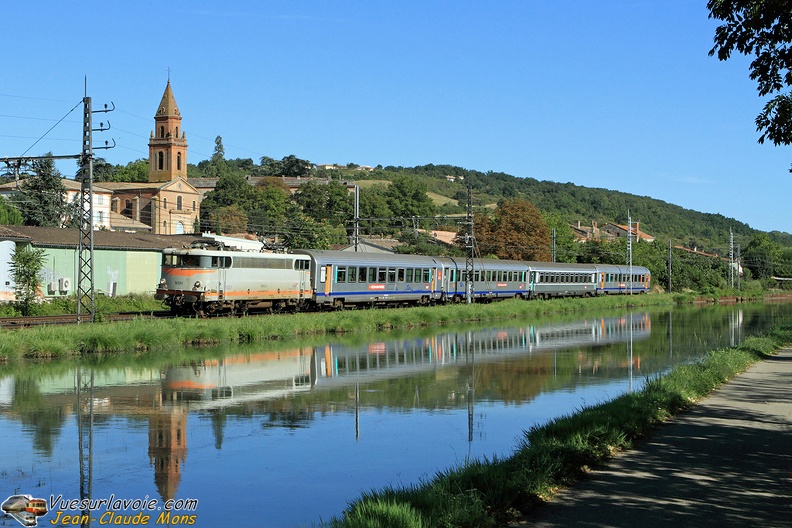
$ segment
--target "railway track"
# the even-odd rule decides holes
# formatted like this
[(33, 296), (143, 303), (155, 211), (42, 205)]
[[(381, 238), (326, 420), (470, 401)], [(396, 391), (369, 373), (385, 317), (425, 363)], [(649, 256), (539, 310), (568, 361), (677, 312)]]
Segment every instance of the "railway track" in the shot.
[[(25, 328), (44, 325), (58, 325), (77, 324), (77, 314), (65, 314), (63, 315), (37, 316), (19, 317), (10, 317), (0, 318), (0, 329)], [(103, 321), (118, 321), (131, 320), (137, 318), (163, 318), (172, 317), (170, 311), (156, 311), (154, 312), (127, 312), (107, 314), (100, 315)], [(89, 319), (82, 319), (86, 321)]]

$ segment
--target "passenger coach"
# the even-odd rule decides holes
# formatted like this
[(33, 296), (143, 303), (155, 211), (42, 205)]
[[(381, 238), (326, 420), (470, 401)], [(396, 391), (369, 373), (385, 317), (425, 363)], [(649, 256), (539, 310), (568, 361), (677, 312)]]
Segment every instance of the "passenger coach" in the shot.
[(296, 250), (294, 256), (303, 255), (310, 258), (312, 271), (310, 287), (313, 291), (312, 301), (317, 307), (341, 309), (348, 305), (408, 305), (412, 304), (427, 305), (439, 299), (441, 291), (442, 266), (437, 258), (424, 256), (370, 253), (359, 253), (323, 250)]

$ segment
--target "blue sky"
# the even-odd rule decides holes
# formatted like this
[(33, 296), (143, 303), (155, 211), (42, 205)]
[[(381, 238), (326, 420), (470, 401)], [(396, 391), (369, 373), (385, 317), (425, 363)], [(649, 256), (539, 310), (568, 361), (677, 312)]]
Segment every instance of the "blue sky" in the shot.
[[(758, 229), (792, 232), (792, 218), (787, 213), (792, 148), (758, 145), (754, 121), (763, 104), (748, 73), (749, 59), (737, 55), (725, 63), (708, 56), (716, 23), (707, 18), (706, 0), (690, 0), (318, 1), (182, 1), (73, 2), (32, 0), (4, 4), (2, 63), (5, 75), (0, 92), (0, 156), (79, 153), (85, 77), (94, 108), (113, 102), (117, 110), (94, 116), (95, 122), (110, 120), (112, 131), (94, 136), (95, 146), (113, 138), (116, 149), (95, 152), (116, 165), (147, 157), (153, 117), (169, 75), (189, 142), (188, 162), (195, 163), (212, 156), (215, 136), (222, 136), (227, 158), (280, 158), (292, 154), (316, 163), (411, 166), (432, 163), (616, 190), (655, 198), (691, 209), (733, 217)], [(58, 164), (63, 172), (73, 174), (75, 166), (71, 161)], [(34, 143), (64, 116), (64, 120), (38, 143)], [(651, 218), (636, 218), (651, 231)]]

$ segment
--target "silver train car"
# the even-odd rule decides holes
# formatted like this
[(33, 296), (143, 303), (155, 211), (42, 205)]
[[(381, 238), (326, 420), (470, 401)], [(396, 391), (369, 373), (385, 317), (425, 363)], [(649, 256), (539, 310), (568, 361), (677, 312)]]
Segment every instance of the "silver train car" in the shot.
[(650, 271), (645, 267), (633, 266), (631, 275), (628, 266), (511, 261), (492, 259), (474, 259), (472, 273), (467, 271), (467, 260), (462, 258), (314, 250), (296, 250), (289, 254), (234, 251), (218, 248), (197, 247), (186, 249), (167, 249), (163, 252), (162, 273), (155, 298), (162, 301), (176, 314), (210, 315), (224, 313), (274, 312), (392, 306), (432, 305), (438, 303), (464, 302), (469, 289), (474, 301), (485, 302), (510, 298), (543, 299), (558, 297), (637, 293), (648, 293), (650, 286)]

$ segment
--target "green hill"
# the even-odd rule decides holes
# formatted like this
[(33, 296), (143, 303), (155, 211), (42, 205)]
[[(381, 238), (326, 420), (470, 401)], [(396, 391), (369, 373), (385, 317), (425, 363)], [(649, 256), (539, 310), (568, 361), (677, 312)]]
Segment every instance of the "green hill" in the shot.
[[(740, 221), (720, 214), (702, 213), (652, 198), (599, 188), (589, 188), (567, 183), (559, 183), (528, 178), (519, 178), (505, 173), (473, 171), (449, 165), (430, 165), (414, 167), (379, 167), (372, 171), (340, 170), (342, 177), (354, 180), (366, 180), (387, 181), (400, 174), (408, 174), (427, 184), (432, 191), (431, 196), (441, 214), (463, 213), (467, 198), (467, 184), (471, 184), (474, 207), (479, 208), (494, 204), (505, 198), (523, 198), (529, 200), (543, 212), (558, 213), (572, 225), (577, 221), (589, 226), (593, 220), (600, 225), (610, 222), (627, 224), (628, 210), (634, 222), (639, 220), (642, 231), (665, 240), (670, 238), (675, 245), (694, 245), (699, 248), (723, 250), (729, 246), (730, 229), (734, 232), (735, 238), (746, 243), (759, 231)], [(768, 234), (773, 241), (785, 247), (792, 247), (792, 234), (775, 231)], [(448, 200), (443, 205), (443, 197)]]

